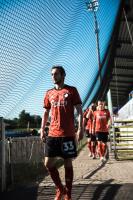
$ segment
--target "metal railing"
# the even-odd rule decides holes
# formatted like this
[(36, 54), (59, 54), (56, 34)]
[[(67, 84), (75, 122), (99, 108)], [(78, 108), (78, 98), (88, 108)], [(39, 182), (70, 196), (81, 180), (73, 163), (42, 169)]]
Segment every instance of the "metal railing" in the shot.
[[(133, 159), (133, 125), (129, 124), (131, 125), (126, 124), (124, 123), (126, 122), (121, 122), (125, 124), (124, 125), (115, 126), (114, 129), (114, 133), (112, 129), (110, 132), (110, 135), (111, 149), (114, 153), (114, 157), (117, 159)], [(115, 140), (112, 139), (115, 138)], [(133, 124), (133, 121), (132, 122)]]

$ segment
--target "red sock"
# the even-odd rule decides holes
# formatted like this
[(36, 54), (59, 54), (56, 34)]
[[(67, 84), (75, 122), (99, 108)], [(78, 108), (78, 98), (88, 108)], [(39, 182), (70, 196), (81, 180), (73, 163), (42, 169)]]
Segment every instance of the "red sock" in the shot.
[(87, 146), (89, 150), (91, 154), (92, 153), (91, 142), (89, 142), (88, 141)]
[(100, 157), (104, 156), (103, 155), (102, 145), (99, 141), (98, 144), (98, 152)]
[(92, 144), (92, 152), (95, 156), (96, 152), (96, 145), (94, 144)]
[(53, 168), (48, 168), (49, 173), (51, 177), (57, 188), (61, 189), (62, 191), (63, 186), (61, 182), (61, 180), (59, 174), (59, 173), (56, 167), (51, 167)]
[(71, 197), (72, 184), (73, 180), (73, 167), (72, 166), (70, 167), (65, 167), (65, 178), (66, 186), (67, 194)]
[(105, 156), (106, 148), (106, 144), (104, 143), (102, 143), (102, 153), (103, 155), (101, 156)]

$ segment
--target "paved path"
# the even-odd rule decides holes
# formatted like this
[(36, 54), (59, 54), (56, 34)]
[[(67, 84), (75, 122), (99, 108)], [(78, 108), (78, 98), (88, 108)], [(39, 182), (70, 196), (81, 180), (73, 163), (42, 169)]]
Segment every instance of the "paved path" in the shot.
[[(80, 153), (78, 157), (73, 161), (74, 169), (74, 181), (72, 195), (72, 200), (133, 200), (133, 161), (117, 161), (113, 159), (109, 159), (103, 166), (99, 159), (94, 160), (88, 156), (88, 150), (86, 146)], [(41, 180), (33, 186), (30, 186), (18, 188), (14, 191), (9, 192), (4, 195), (4, 200), (7, 200), (11, 198), (14, 200), (53, 200), (55, 192), (54, 189), (54, 185), (49, 176), (44, 178), (46, 179)], [(64, 182), (64, 171), (62, 166), (59, 171)]]

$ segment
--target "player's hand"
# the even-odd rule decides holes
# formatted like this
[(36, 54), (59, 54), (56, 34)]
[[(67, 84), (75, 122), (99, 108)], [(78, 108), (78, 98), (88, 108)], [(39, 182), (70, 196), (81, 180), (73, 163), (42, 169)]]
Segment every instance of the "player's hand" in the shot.
[(110, 129), (111, 128), (111, 124), (107, 124), (107, 128)]
[(45, 143), (46, 141), (46, 134), (43, 128), (42, 130), (41, 128), (40, 133), (40, 139), (43, 140), (41, 141)]

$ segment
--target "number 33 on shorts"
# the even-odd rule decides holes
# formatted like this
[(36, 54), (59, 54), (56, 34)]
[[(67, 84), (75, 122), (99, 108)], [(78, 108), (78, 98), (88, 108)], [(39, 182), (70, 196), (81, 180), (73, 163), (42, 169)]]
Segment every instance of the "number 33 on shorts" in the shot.
[(63, 142), (63, 151), (66, 152), (70, 152), (74, 150), (75, 148), (74, 143), (73, 145), (73, 141), (65, 141), (67, 142)]

